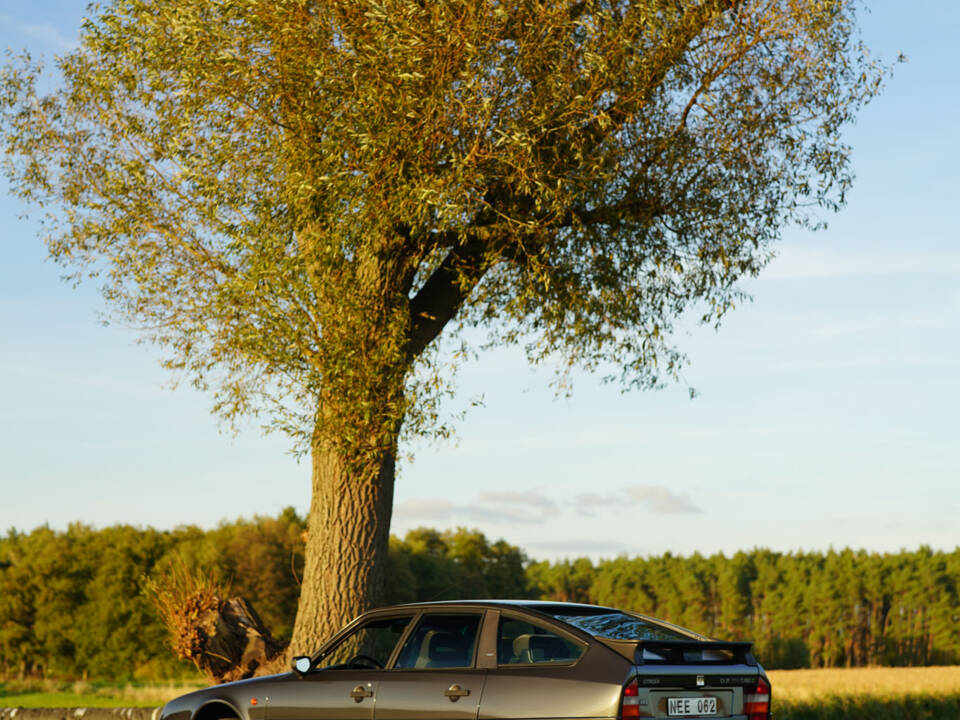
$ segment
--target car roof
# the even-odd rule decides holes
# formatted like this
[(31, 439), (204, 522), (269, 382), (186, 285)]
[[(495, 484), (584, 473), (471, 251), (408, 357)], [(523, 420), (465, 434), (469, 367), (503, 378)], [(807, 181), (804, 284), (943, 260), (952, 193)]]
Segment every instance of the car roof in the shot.
[[(481, 607), (502, 607), (533, 611), (551, 615), (577, 614), (624, 613), (640, 618), (647, 622), (677, 631), (681, 634), (705, 640), (706, 636), (668, 621), (644, 614), (601, 605), (544, 600), (526, 599), (471, 599), (469, 600), (454, 600), (432, 601), (402, 604), (378, 608), (374, 612), (381, 612), (402, 609), (419, 609), (474, 606)], [(582, 632), (586, 632), (581, 628), (575, 628)], [(556, 617), (560, 622), (564, 622), (561, 618)]]
[(501, 606), (527, 608), (536, 610), (548, 608), (555, 612), (563, 609), (576, 610), (594, 610), (614, 612), (623, 612), (615, 608), (589, 604), (543, 600), (525, 599), (471, 599), (467, 600), (453, 600), (433, 601), (410, 603), (380, 608), (382, 610), (397, 608), (432, 607), (473, 605), (484, 606)]

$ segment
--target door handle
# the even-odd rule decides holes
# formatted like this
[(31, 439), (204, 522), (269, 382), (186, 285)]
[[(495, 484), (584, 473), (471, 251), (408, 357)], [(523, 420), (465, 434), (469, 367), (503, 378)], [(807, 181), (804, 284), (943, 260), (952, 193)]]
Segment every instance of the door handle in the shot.
[(461, 697), (465, 697), (470, 695), (470, 690), (463, 688), (455, 683), (449, 687), (444, 693), (452, 702), (456, 702)]
[(372, 697), (374, 693), (360, 684), (351, 691), (350, 696), (358, 703), (362, 702), (364, 698)]

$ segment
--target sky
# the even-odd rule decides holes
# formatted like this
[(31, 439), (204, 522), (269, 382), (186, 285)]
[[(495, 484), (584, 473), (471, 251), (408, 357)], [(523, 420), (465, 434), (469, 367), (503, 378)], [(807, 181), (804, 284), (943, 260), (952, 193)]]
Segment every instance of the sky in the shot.
[[(520, 546), (533, 558), (734, 552), (755, 547), (787, 551), (850, 547), (889, 552), (926, 545), (951, 550), (960, 545), (960, 179), (960, 83), (959, 4), (940, 0), (877, 0), (860, 19), (865, 43), (883, 58), (908, 57), (847, 134), (857, 179), (846, 208), (821, 233), (787, 229), (775, 259), (758, 278), (742, 285), (754, 299), (730, 314), (719, 329), (686, 326), (677, 341), (690, 358), (682, 383), (654, 392), (623, 392), (591, 375), (576, 375), (572, 397), (557, 397), (550, 385), (552, 368), (531, 368), (514, 348), (487, 352), (461, 371), (450, 413), (480, 397), (483, 405), (469, 410), (452, 442), (407, 445), (397, 481), (392, 532), (401, 535), (413, 527), (472, 527)], [(0, 200), (0, 530), (87, 523), (99, 527), (119, 523), (166, 528), (189, 523), (211, 528), (223, 520), (309, 507), (309, 461), (292, 458), (287, 439), (249, 426), (234, 437), (210, 413), (211, 399), (185, 385), (172, 390), (156, 347), (137, 343), (135, 331), (99, 320), (104, 304), (95, 285), (68, 286), (38, 238), (37, 216), (4, 192)], [(0, 3), (0, 45), (49, 58), (75, 45), (85, 2), (35, 0)]]

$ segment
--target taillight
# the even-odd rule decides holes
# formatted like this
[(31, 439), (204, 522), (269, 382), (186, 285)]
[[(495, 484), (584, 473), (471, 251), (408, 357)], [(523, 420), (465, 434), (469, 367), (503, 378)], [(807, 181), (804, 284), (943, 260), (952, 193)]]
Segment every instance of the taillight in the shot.
[(770, 710), (771, 688), (766, 679), (761, 676), (758, 680), (756, 687), (751, 690), (747, 690), (744, 703), (744, 712), (747, 716), (749, 720), (769, 720), (770, 716)]
[(640, 718), (639, 697), (639, 687), (637, 678), (633, 678), (631, 682), (623, 688), (621, 702), (620, 720), (624, 720)]

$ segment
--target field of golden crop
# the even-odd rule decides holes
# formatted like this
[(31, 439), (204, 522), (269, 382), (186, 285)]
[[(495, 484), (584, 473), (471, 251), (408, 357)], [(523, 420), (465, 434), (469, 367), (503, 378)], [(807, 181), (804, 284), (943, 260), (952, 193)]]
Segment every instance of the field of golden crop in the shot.
[(928, 694), (941, 695), (960, 694), (960, 666), (940, 667), (890, 668), (849, 668), (802, 670), (776, 670), (768, 671), (775, 697), (793, 701), (803, 701), (816, 700), (825, 695), (849, 695), (896, 696), (908, 694)]
[(960, 720), (960, 666), (920, 668), (869, 668), (775, 671), (768, 672), (773, 690), (773, 715), (778, 720)]

